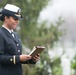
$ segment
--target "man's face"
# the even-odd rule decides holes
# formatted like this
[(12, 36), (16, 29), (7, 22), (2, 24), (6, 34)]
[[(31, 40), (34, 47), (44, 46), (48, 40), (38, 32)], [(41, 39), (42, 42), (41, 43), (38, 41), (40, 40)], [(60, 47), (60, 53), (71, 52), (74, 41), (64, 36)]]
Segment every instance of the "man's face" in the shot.
[(5, 20), (5, 23), (7, 27), (7, 28), (11, 30), (11, 29), (15, 29), (17, 26), (19, 22), (19, 20), (14, 18), (15, 17), (10, 16), (8, 19), (8, 16)]

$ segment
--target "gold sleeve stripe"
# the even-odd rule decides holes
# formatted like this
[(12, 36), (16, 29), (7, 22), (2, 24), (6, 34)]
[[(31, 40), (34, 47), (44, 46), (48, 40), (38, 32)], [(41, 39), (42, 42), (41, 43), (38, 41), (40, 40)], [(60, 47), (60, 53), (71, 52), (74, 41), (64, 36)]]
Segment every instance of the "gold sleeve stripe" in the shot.
[(13, 59), (14, 64), (16, 64), (16, 58), (14, 54)]

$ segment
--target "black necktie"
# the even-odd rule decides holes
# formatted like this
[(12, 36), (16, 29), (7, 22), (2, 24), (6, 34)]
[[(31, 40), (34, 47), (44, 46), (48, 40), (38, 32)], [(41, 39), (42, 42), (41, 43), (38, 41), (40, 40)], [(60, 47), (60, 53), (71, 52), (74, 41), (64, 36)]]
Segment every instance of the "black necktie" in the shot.
[(12, 35), (15, 39), (15, 35), (14, 32), (11, 32)]
[(11, 32), (11, 34), (13, 38), (17, 43), (18, 41), (16, 34), (13, 32)]

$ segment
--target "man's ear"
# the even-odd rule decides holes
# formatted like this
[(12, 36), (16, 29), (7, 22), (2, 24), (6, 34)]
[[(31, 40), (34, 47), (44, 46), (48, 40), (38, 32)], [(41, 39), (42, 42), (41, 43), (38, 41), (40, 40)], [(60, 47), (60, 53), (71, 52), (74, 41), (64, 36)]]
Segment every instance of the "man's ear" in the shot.
[(4, 19), (7, 23), (7, 21), (8, 17), (6, 15)]

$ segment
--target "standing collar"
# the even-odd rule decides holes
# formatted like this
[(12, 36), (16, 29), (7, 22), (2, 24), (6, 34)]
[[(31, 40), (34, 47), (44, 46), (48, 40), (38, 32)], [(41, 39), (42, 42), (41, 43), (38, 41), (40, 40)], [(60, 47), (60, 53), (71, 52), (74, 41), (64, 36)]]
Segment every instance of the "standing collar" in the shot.
[(3, 25), (1, 26), (3, 27), (11, 33), (12, 31), (13, 33), (13, 29), (11, 30), (6, 27)]

